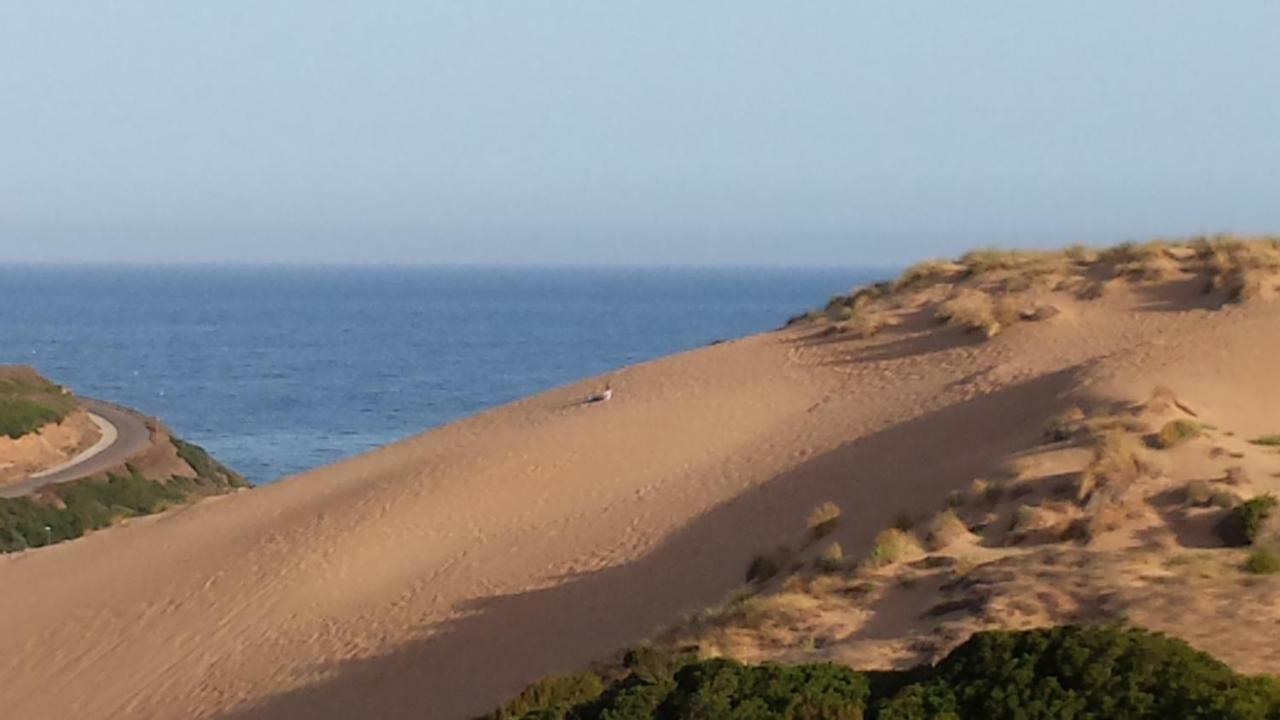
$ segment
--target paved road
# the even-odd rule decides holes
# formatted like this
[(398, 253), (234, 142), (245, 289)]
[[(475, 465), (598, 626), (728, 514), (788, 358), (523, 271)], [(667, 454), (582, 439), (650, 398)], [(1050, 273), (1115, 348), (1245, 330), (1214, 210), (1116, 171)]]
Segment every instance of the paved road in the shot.
[(122, 464), (130, 457), (146, 448), (150, 441), (150, 433), (142, 416), (138, 414), (107, 403), (82, 397), (81, 402), (87, 411), (102, 418), (115, 427), (117, 436), (110, 446), (74, 464), (45, 475), (34, 477), (12, 485), (0, 486), (0, 497), (15, 497), (28, 494), (43, 486), (82, 478)]

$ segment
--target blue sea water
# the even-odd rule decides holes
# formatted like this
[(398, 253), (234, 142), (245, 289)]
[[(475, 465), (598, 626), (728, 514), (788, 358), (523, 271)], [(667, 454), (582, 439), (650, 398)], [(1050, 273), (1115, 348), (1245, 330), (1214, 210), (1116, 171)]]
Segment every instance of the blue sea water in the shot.
[(625, 365), (779, 326), (791, 315), (822, 303), (831, 295), (886, 273), (862, 269), (631, 269), (234, 267), (228, 266), (111, 267), (0, 266), (0, 363), (24, 363), (82, 394), (118, 402), (156, 416), (259, 484), (338, 460), (511, 400)]

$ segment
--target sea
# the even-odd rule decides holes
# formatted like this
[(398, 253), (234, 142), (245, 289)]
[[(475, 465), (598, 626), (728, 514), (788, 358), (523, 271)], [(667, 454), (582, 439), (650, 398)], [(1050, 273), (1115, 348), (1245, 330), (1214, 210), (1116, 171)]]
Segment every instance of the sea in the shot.
[(864, 268), (805, 269), (217, 266), (0, 266), (0, 363), (26, 363), (79, 394), (124, 404), (156, 417), (259, 485), (330, 463), (524, 396), (634, 363), (782, 326), (788, 317), (823, 304), (832, 295), (890, 275), (890, 271)]

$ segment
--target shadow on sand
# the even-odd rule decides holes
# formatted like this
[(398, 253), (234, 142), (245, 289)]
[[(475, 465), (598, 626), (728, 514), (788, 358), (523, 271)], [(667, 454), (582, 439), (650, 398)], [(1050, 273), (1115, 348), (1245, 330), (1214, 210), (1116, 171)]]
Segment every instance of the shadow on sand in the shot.
[(326, 679), (223, 715), (234, 720), (263, 720), (283, 718), (410, 718), (451, 720), (483, 714), (539, 676), (580, 668), (638, 640), (685, 610), (715, 603), (741, 581), (746, 566), (754, 553), (799, 537), (806, 515), (817, 504), (831, 499), (845, 509), (845, 521), (835, 537), (853, 554), (866, 553), (875, 534), (903, 510), (920, 516), (940, 509), (945, 494), (997, 469), (991, 462), (1038, 441), (1043, 419), (1062, 408), (1079, 369), (1073, 367), (883, 429), (810, 460), (767, 483), (744, 492), (694, 520), (646, 556), (626, 565), (572, 577), (547, 589), (475, 600), (461, 619), (431, 629), (431, 634), (375, 658), (346, 661), (326, 669)]

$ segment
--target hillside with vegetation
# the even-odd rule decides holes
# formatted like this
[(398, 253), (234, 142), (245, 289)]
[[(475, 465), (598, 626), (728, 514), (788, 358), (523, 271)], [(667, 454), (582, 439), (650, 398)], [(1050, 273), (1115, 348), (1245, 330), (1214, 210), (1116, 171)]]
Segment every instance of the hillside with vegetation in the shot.
[(1176, 640), (1156, 634), (1110, 626), (1066, 627), (1044, 630), (990, 631), (976, 634), (937, 663), (898, 671), (860, 672), (838, 664), (748, 665), (725, 659), (695, 660), (642, 649), (627, 653), (617, 668), (549, 678), (530, 686), (520, 696), (482, 720), (692, 720), (707, 718), (750, 718), (754, 720), (942, 720), (1063, 720), (1071, 718), (1106, 718), (1114, 720), (1166, 720), (1177, 717), (1222, 720), (1265, 720), (1280, 717), (1280, 679), (1239, 675), (1224, 664)]
[[(712, 608), (693, 611), (650, 636), (647, 653), (690, 659), (659, 682), (616, 671), (555, 678), (534, 685), (493, 717), (636, 718), (758, 717), (1001, 718), (1124, 717), (1280, 718), (1276, 680), (1239, 678), (1183, 694), (1206, 677), (1232, 676), (1225, 666), (1172, 640), (1118, 627), (1129, 624), (1171, 632), (1247, 671), (1277, 673), (1280, 657), (1270, 642), (1280, 615), (1272, 599), (1280, 592), (1280, 464), (1277, 415), (1243, 412), (1229, 401), (1252, 388), (1272, 398), (1274, 383), (1258, 381), (1266, 356), (1237, 345), (1199, 347), (1213, 358), (1230, 346), (1234, 361), (1219, 367), (1193, 355), (1176, 366), (1151, 360), (1150, 347), (1119, 348), (1072, 369), (1072, 382), (1050, 397), (1035, 434), (1006, 448), (966, 485), (896, 509), (891, 522), (871, 532), (862, 554), (847, 553), (846, 510), (834, 500), (817, 503), (789, 540), (761, 550), (744, 568), (744, 585)], [(974, 354), (1027, 324), (1087, 331), (1097, 307), (1117, 301), (1142, 313), (1192, 313), (1201, 321), (1228, 324), (1246, 310), (1266, 313), (1280, 283), (1280, 245), (1276, 240), (1219, 237), (1095, 250), (1075, 248), (1059, 252), (978, 251), (954, 261), (931, 261), (909, 268), (900, 278), (835, 297), (824, 309), (793, 318), (787, 328), (807, 344), (852, 358), (874, 356), (910, 340), (922, 356), (964, 347)], [(1056, 649), (1053, 661), (1009, 656), (1010, 649), (1063, 642), (1071, 649)], [(1222, 397), (1203, 394), (1207, 374), (1235, 370), (1239, 386), (1219, 382)], [(1031, 350), (1025, 344), (987, 372), (1010, 373)], [(947, 327), (969, 335), (975, 345), (941, 340)], [(1182, 377), (1198, 400), (1186, 400), (1170, 384)], [(1175, 347), (1193, 344), (1175, 335), (1158, 345)], [(1108, 623), (1108, 629), (1073, 629), (1074, 623)], [(1072, 657), (1076, 675), (1064, 674), (1061, 658)], [(1142, 699), (1131, 695), (1136, 683), (1148, 689)], [(1001, 667), (1001, 679), (981, 676)], [(1142, 656), (1117, 659), (1139, 647)], [(866, 676), (845, 668), (872, 668)], [(566, 687), (577, 699), (563, 702)]]
[[(149, 419), (150, 445), (120, 465), (79, 479), (47, 485), (21, 497), (0, 497), (0, 553), (12, 552), (70, 540), (128, 518), (152, 514), (210, 496), (249, 486), (243, 477), (211, 458), (201, 447), (183, 441), (158, 422)], [(0, 431), (15, 441), (53, 435), (48, 428), (70, 424), (73, 418), (86, 415), (75, 395), (24, 367), (0, 368)], [(0, 446), (0, 461), (6, 461), (5, 453), (20, 451), (18, 443)], [(45, 455), (54, 459), (65, 459), (66, 455)], [(72, 447), (84, 447), (86, 441)]]
[(15, 439), (37, 431), (45, 425), (62, 421), (78, 407), (74, 397), (63, 388), (48, 381), (29, 368), (21, 367), (0, 367), (0, 435)]

